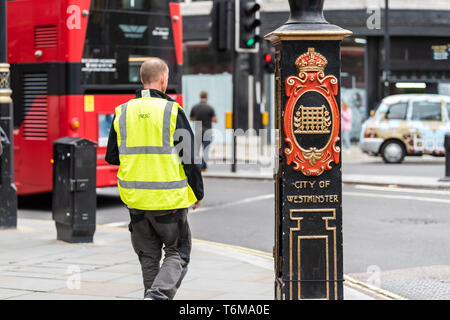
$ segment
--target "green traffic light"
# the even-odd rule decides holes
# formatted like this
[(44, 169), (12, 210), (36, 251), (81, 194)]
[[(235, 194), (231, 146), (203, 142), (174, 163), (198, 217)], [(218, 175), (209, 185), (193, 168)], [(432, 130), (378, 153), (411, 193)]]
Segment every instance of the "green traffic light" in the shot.
[(248, 40), (246, 44), (248, 48), (249, 47), (250, 47), (254, 45), (255, 43), (255, 38), (252, 38)]

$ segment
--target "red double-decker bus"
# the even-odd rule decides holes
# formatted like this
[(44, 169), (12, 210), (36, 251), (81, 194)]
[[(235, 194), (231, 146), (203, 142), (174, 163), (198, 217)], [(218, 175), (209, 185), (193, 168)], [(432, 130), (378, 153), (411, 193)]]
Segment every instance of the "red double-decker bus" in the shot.
[(11, 83), (14, 105), (14, 130), (15, 182), (20, 196), (52, 191), (52, 153), (53, 141), (63, 136), (82, 137), (98, 142), (97, 171), (97, 187), (116, 185), (117, 167), (108, 165), (104, 160), (108, 135), (115, 107), (134, 97), (136, 89), (141, 88), (139, 72), (141, 63), (151, 56), (160, 57), (168, 63), (170, 70), (169, 86), (167, 92), (181, 104), (181, 81), (183, 60), (182, 39), (182, 18), (178, 1), (156, 0), (17, 0), (8, 2), (8, 61), (11, 65)]

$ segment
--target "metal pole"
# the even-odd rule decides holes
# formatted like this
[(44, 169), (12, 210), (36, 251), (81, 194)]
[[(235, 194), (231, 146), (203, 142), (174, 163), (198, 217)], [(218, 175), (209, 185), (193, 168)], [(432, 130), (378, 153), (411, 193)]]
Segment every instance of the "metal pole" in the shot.
[(233, 10), (232, 15), (231, 32), (234, 36), (232, 38), (232, 55), (233, 53), (232, 68), (233, 95), (232, 104), (233, 102), (232, 111), (232, 127), (233, 133), (232, 137), (233, 141), (231, 172), (235, 173), (237, 170), (237, 139), (235, 135), (236, 130), (238, 127), (238, 120), (239, 122), (238, 113), (239, 94), (238, 92), (239, 84), (238, 80), (239, 66), (240, 61), (239, 60), (240, 54), (235, 50), (236, 44), (236, 32), (238, 32), (236, 25), (236, 13), (235, 15), (236, 7), (236, 2), (233, 0), (232, 5)]
[[(342, 186), (340, 128), (340, 42), (352, 33), (326, 21), (323, 15), (324, 0), (289, 0), (291, 15), (286, 23), (266, 36), (276, 48), (275, 85), (276, 95), (275, 100), (276, 126), (280, 134), (280, 154), (275, 184), (275, 245), (274, 250), (275, 272), (275, 298), (290, 300), (317, 299), (343, 300), (343, 248), (342, 225)], [(320, 125), (309, 126), (304, 124), (313, 122)], [(322, 142), (318, 138), (318, 134), (326, 137)], [(326, 120), (324, 114), (330, 115)]]
[(0, 26), (0, 63), (6, 62), (6, 11), (6, 0), (0, 0), (0, 13), (1, 21), (3, 22)]
[(232, 77), (233, 85), (233, 105), (232, 110), (233, 114), (232, 118), (233, 137), (232, 135), (233, 143), (233, 152), (232, 159), (231, 172), (235, 173), (237, 170), (237, 139), (235, 135), (236, 130), (238, 127), (238, 107), (239, 99), (238, 88), (239, 84), (237, 75), (239, 71), (239, 53), (233, 50), (233, 73)]
[(3, 22), (0, 26), (0, 63), (6, 63), (7, 61), (6, 49), (7, 43), (7, 27), (6, 29), (7, 24), (6, 17), (7, 19), (6, 12), (6, 0), (0, 0), (0, 13), (1, 21)]
[(6, 13), (7, 5), (7, 0), (0, 0), (0, 92), (0, 114), (1, 142), (3, 146), (3, 153), (0, 157), (0, 228), (16, 228), (17, 222), (17, 192), (14, 183), (14, 169), (13, 126), (12, 115), (13, 117), (12, 106), (11, 92), (9, 81), (10, 70), (7, 61), (7, 17)]
[(445, 135), (444, 144), (444, 145), (446, 156), (445, 172), (445, 176), (438, 181), (443, 181), (450, 182), (450, 133), (449, 133)]
[(385, 23), (384, 34), (384, 41), (385, 53), (384, 74), (383, 78), (384, 82), (384, 95), (385, 97), (389, 95), (390, 93), (390, 85), (389, 81), (390, 77), (390, 45), (389, 24), (389, 0), (385, 0), (385, 20), (384, 25)]

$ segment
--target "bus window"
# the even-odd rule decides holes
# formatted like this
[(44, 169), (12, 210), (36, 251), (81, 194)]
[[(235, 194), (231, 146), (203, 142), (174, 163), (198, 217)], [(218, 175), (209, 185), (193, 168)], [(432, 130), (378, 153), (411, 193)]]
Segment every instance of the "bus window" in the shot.
[(129, 10), (159, 12), (163, 13), (167, 13), (169, 9), (168, 0), (154, 0), (150, 1), (146, 0), (94, 0), (94, 9), (119, 10)]
[(412, 120), (433, 121), (442, 121), (441, 108), (441, 103), (439, 102), (417, 101), (413, 103)]
[[(81, 66), (82, 70), (82, 84), (91, 85), (136, 84), (140, 83), (139, 69), (142, 62), (153, 56), (161, 57), (168, 65), (171, 71), (176, 71), (176, 61), (175, 48), (168, 0), (159, 0), (155, 1), (125, 0), (119, 1), (95, 0), (89, 18), (83, 55)], [(176, 72), (169, 72), (169, 84), (177, 82)]]
[(98, 145), (99, 147), (103, 147), (107, 146), (110, 130), (113, 120), (113, 115), (109, 114), (99, 114), (101, 115), (98, 115), (99, 126), (98, 124), (99, 132)]

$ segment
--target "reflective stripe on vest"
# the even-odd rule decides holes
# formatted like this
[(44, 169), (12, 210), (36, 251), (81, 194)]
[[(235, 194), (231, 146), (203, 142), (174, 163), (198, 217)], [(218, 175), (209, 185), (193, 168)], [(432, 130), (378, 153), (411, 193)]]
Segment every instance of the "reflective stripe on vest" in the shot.
[(123, 104), (121, 107), (122, 112), (119, 121), (120, 135), (121, 139), (121, 143), (119, 147), (119, 153), (122, 154), (170, 154), (176, 152), (176, 148), (170, 145), (170, 131), (171, 113), (173, 106), (174, 102), (168, 102), (165, 107), (164, 111), (163, 122), (163, 133), (162, 135), (163, 139), (162, 143), (163, 147), (154, 146), (127, 147), (127, 124), (126, 119), (127, 109), (128, 103)]
[(121, 187), (127, 189), (138, 189), (159, 190), (174, 189), (183, 188), (187, 186), (187, 181), (186, 179), (178, 181), (160, 182), (155, 182), (133, 181), (124, 181), (118, 178), (118, 181)]

